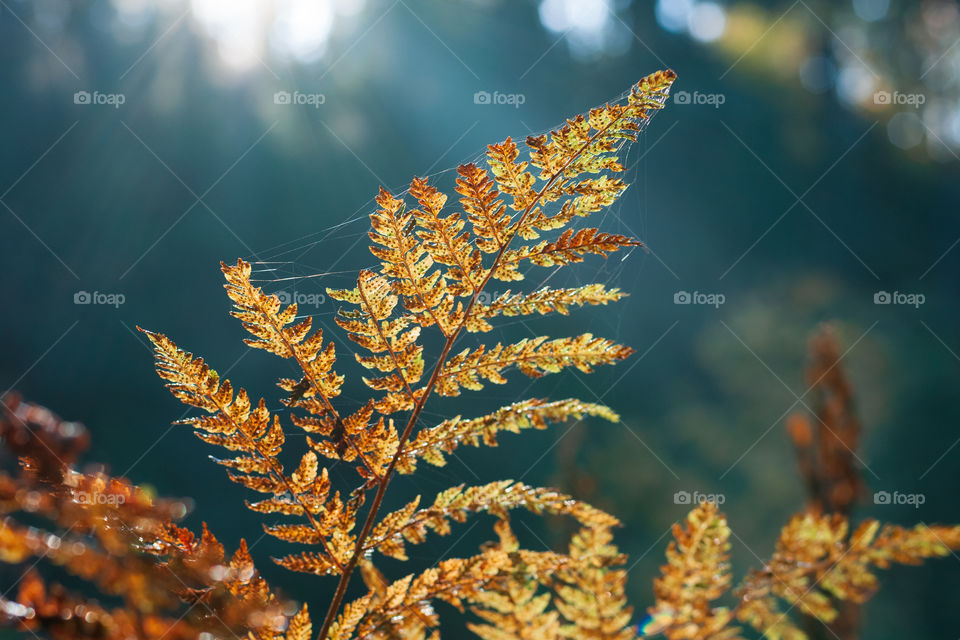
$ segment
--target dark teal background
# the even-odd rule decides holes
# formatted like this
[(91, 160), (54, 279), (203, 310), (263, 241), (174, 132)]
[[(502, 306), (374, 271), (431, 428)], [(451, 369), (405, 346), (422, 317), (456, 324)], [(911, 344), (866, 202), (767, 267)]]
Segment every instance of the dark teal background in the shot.
[[(430, 422), (459, 412), (468, 417), (528, 396), (595, 398), (594, 391), (623, 416), (623, 426), (595, 421), (502, 439), (496, 450), (464, 450), (443, 469), (427, 468), (392, 485), (388, 507), (458, 484), (509, 478), (558, 486), (623, 517), (618, 543), (631, 557), (629, 597), (639, 612), (649, 605), (669, 526), (687, 512), (672, 500), (678, 490), (722, 493), (735, 536), (734, 563), (738, 578), (770, 554), (779, 528), (804, 502), (782, 420), (804, 390), (805, 341), (821, 321), (837, 324), (865, 428), (862, 458), (870, 491), (857, 513), (897, 523), (958, 522), (958, 323), (957, 273), (960, 251), (946, 252), (959, 237), (957, 161), (904, 152), (889, 143), (885, 116), (845, 107), (833, 93), (809, 94), (790, 69), (777, 79), (744, 62), (725, 75), (733, 59), (717, 49), (661, 29), (648, 2), (620, 3), (617, 15), (633, 32), (619, 49), (583, 58), (541, 26), (535, 2), (370, 2), (354, 17), (336, 19), (324, 57), (304, 65), (269, 56), (239, 75), (219, 68), (213, 45), (183, 5), (165, 3), (134, 30), (119, 28), (112, 4), (7, 1), (0, 10), (0, 209), (0, 392), (10, 387), (91, 429), (94, 442), (88, 458), (165, 494), (195, 498), (191, 527), (205, 520), (229, 548), (246, 536), (264, 574), (290, 597), (308, 600), (317, 619), (334, 580), (288, 575), (268, 560), (291, 549), (261, 536), (260, 519), (241, 507), (245, 492), (205, 458), (212, 451), (183, 428), (168, 427), (184, 411), (159, 384), (137, 325), (165, 332), (277, 408), (276, 378), (293, 372), (288, 363), (245, 348), (221, 286), (219, 260), (276, 261), (260, 278), (308, 277), (263, 284), (268, 290), (320, 295), (326, 286), (348, 286), (356, 269), (375, 264), (365, 247), (366, 215), (379, 185), (402, 191), (414, 175), (434, 174), (478, 157), (488, 143), (541, 131), (618, 95), (641, 77), (667, 64), (680, 74), (675, 90), (725, 95), (720, 108), (670, 103), (626, 157), (630, 189), (613, 209), (594, 218), (604, 231), (636, 234), (650, 249), (567, 268), (548, 281), (552, 287), (603, 281), (631, 293), (617, 306), (574, 311), (569, 318), (505, 322), (490, 341), (590, 331), (636, 347), (634, 358), (588, 377), (567, 372), (531, 384), (517, 373), (509, 384), (427, 407)], [(955, 555), (919, 568), (897, 568), (882, 575), (883, 588), (866, 610), (864, 638), (956, 638), (960, 632), (960, 561)], [(488, 517), (411, 550), (413, 564), (382, 563), (392, 578), (442, 557), (470, 554), (492, 534)], [(562, 542), (559, 523), (517, 514), (516, 530), (531, 549)], [(366, 397), (341, 332), (327, 329), (339, 349), (346, 407)], [(922, 507), (874, 505), (871, 496), (877, 490), (925, 494)], [(875, 291), (923, 292), (921, 308), (874, 305)], [(125, 94), (121, 107), (74, 104), (73, 93), (83, 90)], [(677, 290), (723, 293), (721, 308), (672, 303)], [(273, 104), (276, 90), (325, 94), (321, 107)], [(77, 291), (124, 294), (121, 307), (73, 304)], [(521, 106), (474, 104), (477, 91), (524, 94)], [(306, 310), (332, 329), (333, 304)], [(336, 467), (331, 474), (346, 488), (357, 480), (353, 471)], [(4, 568), (0, 591), (10, 589), (21, 572)], [(886, 27), (896, 29), (902, 7), (895, 2)], [(831, 15), (835, 5), (811, 3), (811, 10)], [(544, 269), (528, 277), (531, 288), (550, 273)], [(451, 172), (435, 178), (451, 194)]]

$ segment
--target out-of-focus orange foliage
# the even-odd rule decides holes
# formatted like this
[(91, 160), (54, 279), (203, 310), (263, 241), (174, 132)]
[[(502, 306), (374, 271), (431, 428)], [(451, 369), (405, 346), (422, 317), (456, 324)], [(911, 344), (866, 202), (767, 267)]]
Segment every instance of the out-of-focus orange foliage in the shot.
[[(0, 533), (0, 562), (24, 566), (16, 597), (0, 599), (0, 618), (22, 629), (42, 629), (58, 638), (195, 638), (204, 631), (217, 635), (256, 632), (259, 637), (277, 637), (287, 624), (279, 603), (256, 570), (244, 543), (229, 559), (221, 545), (205, 527), (200, 537), (173, 524), (187, 512), (183, 501), (157, 499), (128, 481), (98, 473), (82, 473), (73, 468), (89, 439), (83, 425), (62, 421), (49, 411), (10, 395), (3, 399), (0, 417), (0, 435), (7, 450), (16, 456), (0, 474), (0, 508), (4, 517)], [(51, 564), (91, 585), (81, 593), (71, 594), (58, 584), (46, 584), (34, 567), (42, 562)], [(122, 602), (122, 606), (104, 606), (86, 596), (94, 589), (109, 599)], [(33, 524), (42, 519), (49, 523), (47, 530)]]

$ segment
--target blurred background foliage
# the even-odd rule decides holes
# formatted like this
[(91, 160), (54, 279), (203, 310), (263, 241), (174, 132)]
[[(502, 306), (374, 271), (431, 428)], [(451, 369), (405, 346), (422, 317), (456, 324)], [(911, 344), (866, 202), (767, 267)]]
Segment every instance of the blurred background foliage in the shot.
[[(676, 491), (722, 494), (735, 535), (735, 565), (740, 575), (770, 553), (778, 529), (804, 502), (783, 423), (789, 412), (804, 409), (806, 340), (820, 322), (833, 321), (843, 339), (865, 429), (862, 459), (870, 491), (922, 492), (923, 507), (876, 505), (868, 494), (856, 513), (899, 523), (959, 521), (956, 381), (960, 359), (958, 316), (960, 96), (960, 9), (954, 0), (879, 0), (731, 2), (688, 0), (445, 0), (1, 0), (0, 5), (0, 302), (0, 389), (12, 388), (93, 430), (92, 458), (164, 494), (193, 496), (192, 527), (204, 519), (228, 545), (247, 536), (266, 576), (293, 597), (306, 596), (320, 610), (332, 583), (283, 573), (266, 559), (281, 549), (261, 536), (260, 525), (188, 430), (168, 427), (182, 412), (153, 376), (149, 353), (133, 326), (161, 329), (273, 404), (283, 363), (244, 348), (220, 286), (218, 260), (255, 259), (265, 288), (309, 302), (304, 309), (329, 328), (334, 307), (322, 296), (325, 286), (346, 286), (356, 269), (374, 263), (365, 248), (366, 217), (378, 185), (402, 191), (413, 175), (430, 175), (449, 188), (451, 166), (478, 157), (487, 143), (547, 130), (563, 118), (615, 97), (641, 76), (667, 65), (679, 72), (678, 93), (627, 157), (629, 192), (600, 222), (604, 230), (635, 234), (650, 248), (604, 264), (593, 260), (551, 286), (601, 280), (631, 292), (617, 307), (580, 311), (558, 321), (507, 324), (504, 339), (587, 328), (637, 347), (638, 354), (618, 368), (510, 385), (431, 407), (430, 419), (472, 414), (531, 395), (602, 399), (623, 415), (623, 425), (584, 423), (502, 440), (499, 450), (465, 450), (448, 466), (396, 484), (394, 502), (449, 486), (507, 477), (557, 485), (623, 517), (618, 543), (632, 556), (630, 594), (639, 611), (647, 606), (670, 526), (688, 510), (673, 501)], [(867, 611), (864, 638), (954, 638), (960, 625), (958, 558), (919, 569), (894, 570)], [(491, 534), (487, 520), (415, 550), (422, 564), (471, 551)], [(565, 525), (521, 518), (518, 530), (532, 547), (562, 543)], [(673, 304), (677, 291), (724, 294), (721, 307)], [(924, 294), (923, 306), (874, 305), (877, 291)], [(124, 295), (122, 306), (73, 303), (80, 291)], [(338, 331), (331, 331), (345, 360), (350, 352)], [(19, 576), (6, 570), (0, 586), (8, 590)], [(333, 469), (344, 486), (356, 479)]]

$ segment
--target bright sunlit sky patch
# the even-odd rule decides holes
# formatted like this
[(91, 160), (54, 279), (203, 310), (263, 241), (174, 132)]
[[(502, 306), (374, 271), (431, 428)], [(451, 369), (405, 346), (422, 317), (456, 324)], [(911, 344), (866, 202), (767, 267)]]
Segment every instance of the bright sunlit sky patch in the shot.
[(716, 40), (723, 34), (726, 24), (726, 16), (722, 7), (715, 2), (691, 0), (658, 0), (655, 11), (658, 22), (664, 29), (676, 33), (686, 32), (694, 38), (703, 42), (710, 42)]
[[(219, 60), (226, 68), (236, 71), (248, 70), (269, 56), (302, 64), (314, 62), (324, 54), (338, 18), (363, 11), (365, 0), (186, 0), (192, 18), (203, 33), (211, 39), (216, 48)], [(122, 20), (132, 26), (147, 16), (154, 2), (147, 0), (111, 0)]]
[(571, 53), (577, 58), (587, 58), (602, 53), (616, 54), (621, 53), (628, 48), (632, 34), (615, 12), (623, 10), (631, 4), (631, 0), (610, 1), (606, 0), (541, 0), (539, 7), (539, 15), (542, 25), (551, 32), (563, 35), (566, 39)]

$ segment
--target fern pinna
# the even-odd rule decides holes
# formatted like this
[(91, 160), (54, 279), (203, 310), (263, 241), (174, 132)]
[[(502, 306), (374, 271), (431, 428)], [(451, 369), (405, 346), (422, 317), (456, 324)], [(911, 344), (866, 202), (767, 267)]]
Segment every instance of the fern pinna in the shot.
[[(464, 390), (480, 390), (485, 383), (505, 383), (509, 369), (535, 378), (572, 366), (584, 372), (631, 355), (633, 350), (588, 333), (558, 340), (542, 337), (454, 350), (462, 334), (489, 332), (498, 317), (567, 312), (571, 306), (607, 304), (623, 295), (601, 285), (503, 294), (488, 303), (479, 297), (492, 280), (511, 282), (522, 280), (527, 267), (557, 267), (641, 245), (633, 238), (600, 232), (597, 228), (573, 229), (575, 218), (585, 218), (613, 203), (628, 185), (612, 176), (622, 170), (617, 154), (624, 144), (634, 140), (665, 102), (675, 74), (664, 70), (640, 81), (621, 104), (609, 104), (568, 121), (563, 128), (526, 141), (528, 160), (512, 138), (488, 147), (486, 165), (460, 165), (456, 182), (460, 207), (449, 207), (445, 196), (425, 179), (414, 178), (405, 197), (381, 190), (371, 217), (370, 250), (382, 264), (378, 271), (360, 271), (354, 289), (327, 291), (342, 304), (335, 322), (360, 347), (355, 360), (368, 372), (362, 381), (375, 393), (357, 411), (345, 412), (337, 401), (344, 379), (332, 342), (313, 329), (310, 317), (299, 318), (296, 303), (284, 307), (276, 297), (251, 285), (251, 264), (221, 265), (235, 316), (252, 336), (246, 343), (297, 363), (301, 379), (281, 379), (290, 421), (306, 432), (308, 449), (291, 473), (277, 461), (285, 440), (279, 416), (268, 411), (264, 399), (252, 399), (243, 388), (236, 391), (201, 360), (182, 350), (166, 336), (147, 331), (156, 349), (157, 369), (177, 399), (207, 412), (187, 421), (205, 441), (235, 453), (217, 462), (228, 467), (231, 479), (267, 497), (248, 505), (260, 513), (298, 517), (297, 523), (271, 525), (266, 530), (282, 540), (310, 545), (310, 550), (279, 559), (281, 565), (302, 572), (340, 576), (332, 602), (320, 628), (319, 638), (346, 638), (359, 628), (367, 638), (412, 627), (430, 627), (431, 616), (418, 612), (416, 604), (433, 597), (461, 600), (447, 585), (433, 595), (423, 576), (393, 584), (381, 595), (349, 608), (338, 618), (348, 582), (360, 562), (375, 551), (403, 559), (405, 545), (421, 542), (428, 531), (444, 534), (470, 511), (489, 511), (505, 517), (509, 508), (568, 514), (588, 529), (604, 529), (616, 524), (615, 518), (558, 493), (505, 481), (475, 488), (456, 487), (441, 493), (429, 506), (418, 497), (396, 513), (380, 515), (380, 506), (394, 473), (412, 473), (420, 460), (443, 465), (443, 455), (461, 444), (494, 444), (495, 433), (588, 415), (617, 419), (608, 408), (576, 400), (518, 402), (481, 418), (455, 419), (421, 429), (421, 414), (431, 395), (457, 396)], [(519, 549), (488, 551), (476, 558), (457, 561), (444, 572), (466, 572), (469, 581), (492, 579), (508, 587)], [(354, 465), (362, 482), (346, 496), (333, 488), (322, 460), (340, 461)], [(549, 579), (567, 560), (557, 558), (523, 562), (525, 578)], [(424, 352), (420, 333), (433, 328), (444, 339), (439, 354), (430, 359)], [(618, 611), (614, 617), (623, 629), (630, 619)], [(407, 603), (387, 618), (382, 609)], [(380, 626), (370, 626), (372, 618), (387, 621)], [(466, 583), (453, 591), (469, 593)]]

